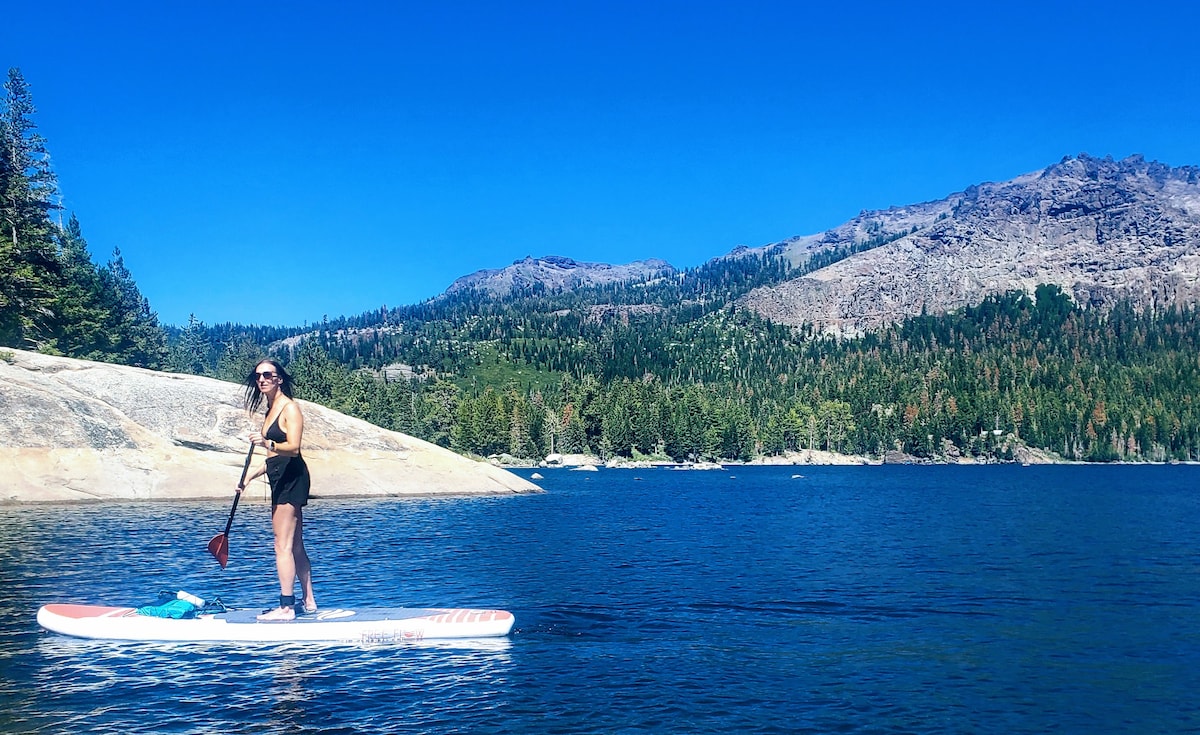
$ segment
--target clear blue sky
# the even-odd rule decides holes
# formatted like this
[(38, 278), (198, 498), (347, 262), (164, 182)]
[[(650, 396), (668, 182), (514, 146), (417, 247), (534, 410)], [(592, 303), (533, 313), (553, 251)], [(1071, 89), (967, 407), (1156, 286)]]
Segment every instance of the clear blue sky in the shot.
[(456, 277), (532, 255), (615, 263), (657, 256), (685, 269), (744, 245), (756, 246), (837, 226), (860, 211), (937, 199), (975, 183), (1004, 180), (1082, 152), (1119, 158), (1135, 153), (1176, 166), (1200, 164), (1200, 13), (1195, 2), (808, 2), (609, 0), (598, 2), (327, 2), (99, 2), (72, 0), (50, 4), (8, 3), (0, 15), (0, 64), (19, 67), (28, 81), (69, 212), (75, 212), (98, 263), (118, 248), (163, 323), (183, 324), (193, 312), (201, 321), (293, 325), (420, 301), (443, 291)]

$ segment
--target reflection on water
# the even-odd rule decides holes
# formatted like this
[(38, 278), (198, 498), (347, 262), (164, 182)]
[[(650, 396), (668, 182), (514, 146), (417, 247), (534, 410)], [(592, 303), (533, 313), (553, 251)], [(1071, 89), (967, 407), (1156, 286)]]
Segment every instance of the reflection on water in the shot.
[[(446, 702), (437, 703), (438, 697), (460, 697), (467, 691), (472, 699), (489, 700), (500, 690), (512, 665), (509, 639), (472, 639), (394, 644), (179, 644), (90, 641), (43, 633), (34, 646), (28, 686), (54, 713), (31, 711), (13, 713), (60, 727), (93, 726), (98, 722), (144, 722), (149, 731), (186, 731), (198, 722), (237, 728), (253, 721), (266, 725), (270, 732), (295, 732), (327, 723), (330, 716), (366, 725), (379, 718), (382, 732), (388, 729), (384, 720), (395, 716), (391, 693), (408, 689), (422, 692), (426, 704), (437, 704), (422, 716), (445, 709)], [(147, 706), (161, 713), (148, 720)]]

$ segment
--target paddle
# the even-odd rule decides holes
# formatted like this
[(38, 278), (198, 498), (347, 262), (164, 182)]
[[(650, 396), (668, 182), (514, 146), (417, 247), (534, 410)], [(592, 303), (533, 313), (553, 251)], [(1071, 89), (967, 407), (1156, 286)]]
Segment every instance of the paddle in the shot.
[(235, 495), (225, 530), (224, 532), (213, 537), (208, 544), (208, 550), (216, 559), (223, 570), (226, 566), (229, 553), (228, 536), (245, 481), (249, 466), (253, 457), (255, 445), (251, 443), (245, 462), (238, 486), (239, 490)]

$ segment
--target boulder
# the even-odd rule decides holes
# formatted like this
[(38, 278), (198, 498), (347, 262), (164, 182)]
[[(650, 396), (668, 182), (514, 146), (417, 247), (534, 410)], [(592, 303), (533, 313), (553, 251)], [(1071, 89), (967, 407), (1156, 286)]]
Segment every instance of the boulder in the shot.
[(602, 464), (602, 461), (597, 457), (585, 454), (565, 454), (553, 453), (548, 455), (540, 464), (545, 467), (577, 467), (583, 465), (595, 465)]
[[(242, 406), (243, 387), (214, 379), (4, 349), (0, 351), (0, 502), (209, 498), (232, 498), (249, 446), (246, 436), (261, 425), (262, 415), (250, 416)], [(303, 454), (313, 476), (313, 497), (505, 494), (540, 491), (536, 485), (500, 468), (465, 458), (451, 451), (302, 400), (305, 425)], [(249, 485), (243, 499), (268, 500), (269, 488), (262, 478)], [(262, 462), (265, 450), (257, 449), (255, 462)]]
[(917, 464), (921, 462), (917, 457), (898, 450), (888, 450), (883, 457), (883, 464)]

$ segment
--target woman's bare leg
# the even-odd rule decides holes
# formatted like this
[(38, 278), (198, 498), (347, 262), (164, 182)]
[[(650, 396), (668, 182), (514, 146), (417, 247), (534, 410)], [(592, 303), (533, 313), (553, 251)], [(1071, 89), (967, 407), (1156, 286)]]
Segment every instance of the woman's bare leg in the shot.
[(311, 610), (317, 607), (311, 579), (311, 565), (303, 541), (303, 517), (301, 508), (295, 508), (296, 520), (292, 544), (293, 569), (302, 586), (304, 606)]
[(272, 524), (273, 528), (275, 557), (281, 595), (290, 596), (294, 594), (294, 587), (297, 574), (297, 567), (294, 555), (295, 541), (300, 529), (299, 509), (289, 504), (280, 504), (272, 507)]

